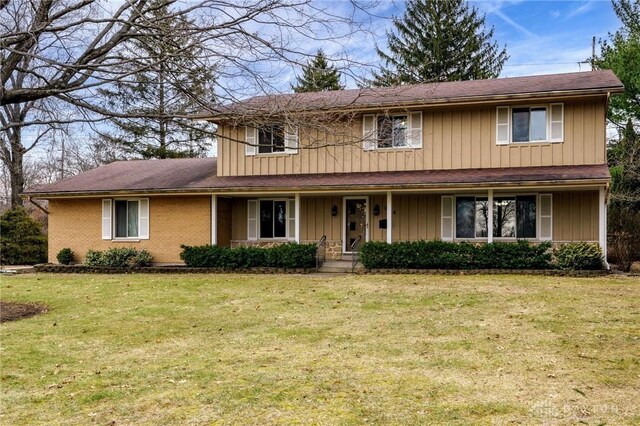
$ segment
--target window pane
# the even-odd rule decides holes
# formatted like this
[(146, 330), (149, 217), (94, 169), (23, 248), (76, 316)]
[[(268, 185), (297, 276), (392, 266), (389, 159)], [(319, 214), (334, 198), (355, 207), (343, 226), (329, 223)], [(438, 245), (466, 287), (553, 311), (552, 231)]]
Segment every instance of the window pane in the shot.
[(517, 210), (516, 214), (517, 218), (517, 238), (536, 238), (536, 196), (518, 196), (516, 199), (516, 204)]
[(512, 111), (512, 125), (513, 129), (512, 140), (514, 142), (524, 142), (529, 141), (529, 117), (530, 113), (528, 108), (514, 108)]
[(284, 152), (285, 143), (284, 142), (284, 126), (272, 126), (272, 133), (273, 137), (272, 142), (273, 146), (272, 151), (275, 152)]
[(377, 121), (378, 143), (378, 148), (388, 148), (392, 146), (392, 139), (393, 127), (391, 118), (389, 117), (380, 116)]
[(138, 201), (129, 201), (127, 204), (128, 208), (127, 227), (127, 237), (138, 237)]
[(458, 197), (456, 200), (456, 238), (474, 238), (475, 234), (475, 197)]
[(515, 237), (516, 227), (515, 198), (498, 197), (494, 199), (494, 237)]
[(486, 198), (477, 197), (475, 204), (475, 236), (478, 238), (487, 237), (488, 227), (488, 202)]
[(531, 110), (530, 135), (531, 141), (542, 141), (547, 140), (546, 131), (547, 124), (546, 113), (546, 108), (532, 108)]
[(116, 237), (125, 238), (127, 237), (127, 201), (123, 200), (116, 200), (115, 205)]
[(270, 128), (260, 128), (258, 132), (259, 139), (259, 143), (258, 152), (261, 153), (272, 153), (272, 133)]
[(268, 200), (260, 200), (260, 238), (273, 238), (273, 202)]
[(407, 127), (408, 123), (407, 116), (395, 116), (393, 119), (393, 147), (403, 147), (407, 145)]
[(286, 238), (286, 201), (274, 201), (274, 238)]

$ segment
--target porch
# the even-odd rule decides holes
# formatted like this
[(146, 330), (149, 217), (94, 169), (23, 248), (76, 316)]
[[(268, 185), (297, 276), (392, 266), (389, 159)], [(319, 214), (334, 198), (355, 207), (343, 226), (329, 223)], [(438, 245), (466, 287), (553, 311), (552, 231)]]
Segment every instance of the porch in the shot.
[(443, 190), (407, 191), (358, 191), (335, 193), (297, 193), (217, 194), (211, 196), (212, 210), (211, 243), (226, 246), (270, 246), (285, 242), (316, 243), (324, 236), (327, 260), (348, 260), (365, 241), (383, 241), (387, 242), (421, 240), (469, 241), (475, 243), (523, 239), (559, 243), (575, 241), (597, 242), (606, 251), (606, 199), (604, 186), (582, 187), (556, 187), (505, 187), (469, 190), (464, 188)]

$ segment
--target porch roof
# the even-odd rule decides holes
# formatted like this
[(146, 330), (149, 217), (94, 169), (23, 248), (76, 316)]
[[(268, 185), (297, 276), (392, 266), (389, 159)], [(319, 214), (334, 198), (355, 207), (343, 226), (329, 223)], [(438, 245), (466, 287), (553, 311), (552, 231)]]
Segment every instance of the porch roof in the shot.
[(289, 192), (383, 189), (429, 189), (477, 186), (511, 186), (564, 184), (568, 185), (605, 184), (609, 182), (610, 176), (607, 165), (554, 166), (474, 169), (339, 173), (236, 176), (217, 177), (217, 159), (213, 158), (121, 161), (108, 164), (52, 184), (33, 188), (24, 192), (23, 197), (46, 198), (117, 194), (188, 193), (232, 192), (236, 193), (266, 192), (270, 191)]

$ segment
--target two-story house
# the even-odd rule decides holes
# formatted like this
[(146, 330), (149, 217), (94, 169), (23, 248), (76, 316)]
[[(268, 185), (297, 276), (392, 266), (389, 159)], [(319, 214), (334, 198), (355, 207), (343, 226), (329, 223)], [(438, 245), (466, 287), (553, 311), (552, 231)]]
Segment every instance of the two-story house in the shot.
[(447, 240), (480, 242), (525, 240), (554, 242), (593, 241), (606, 248), (606, 201), (610, 177), (606, 162), (606, 112), (609, 95), (624, 91), (620, 80), (610, 71), (576, 73), (297, 94), (252, 98), (200, 116), (218, 123), (218, 158), (126, 161), (112, 163), (50, 185), (28, 191), (23, 196), (49, 200), (49, 258), (52, 262), (60, 248), (71, 247), (81, 260), (87, 250), (126, 245), (148, 249), (159, 263), (179, 263), (180, 244), (267, 245), (288, 241), (315, 242), (325, 236), (329, 259), (349, 255), (363, 241)]

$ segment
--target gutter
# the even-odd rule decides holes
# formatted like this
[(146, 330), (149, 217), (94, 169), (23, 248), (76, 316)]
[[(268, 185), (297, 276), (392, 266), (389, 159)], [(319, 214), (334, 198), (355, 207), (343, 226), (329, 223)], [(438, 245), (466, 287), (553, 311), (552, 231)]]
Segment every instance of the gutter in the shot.
[(596, 179), (581, 179), (509, 182), (495, 181), (475, 183), (471, 182), (463, 183), (416, 183), (381, 185), (372, 185), (366, 184), (362, 185), (306, 186), (293, 186), (284, 187), (280, 186), (244, 188), (243, 192), (238, 190), (243, 187), (211, 188), (154, 189), (89, 191), (39, 193), (23, 194), (29, 198), (47, 199), (60, 198), (90, 198), (104, 196), (145, 195), (202, 195), (214, 193), (218, 194), (241, 195), (260, 193), (329, 193), (337, 191), (346, 192), (360, 192), (393, 191), (406, 192), (423, 190), (442, 191), (455, 189), (460, 190), (470, 189), (474, 190), (494, 188), (514, 188), (531, 189), (531, 187), (551, 186), (555, 188), (568, 187), (578, 187), (606, 185), (610, 182), (610, 178), (600, 178)]

